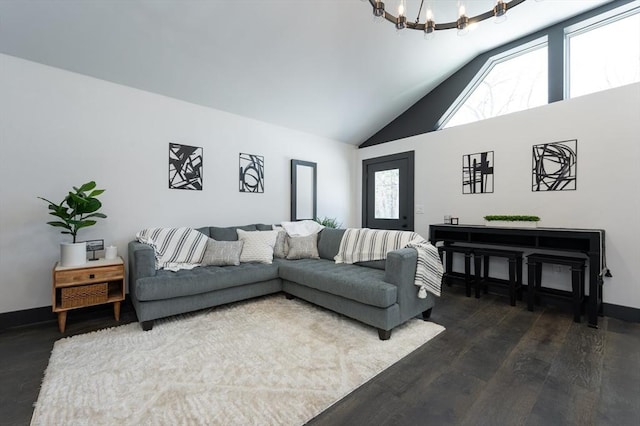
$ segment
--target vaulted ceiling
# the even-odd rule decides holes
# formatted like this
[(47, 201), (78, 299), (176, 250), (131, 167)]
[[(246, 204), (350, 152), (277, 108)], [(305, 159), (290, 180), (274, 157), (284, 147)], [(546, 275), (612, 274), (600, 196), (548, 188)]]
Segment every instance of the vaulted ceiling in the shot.
[[(419, 31), (405, 30), (398, 35), (389, 22), (374, 23), (369, 2), (359, 0), (1, 0), (0, 5), (0, 52), (106, 80), (348, 143), (359, 144), (392, 120), (479, 53), (606, 3), (611, 0), (529, 0), (509, 11), (507, 21), (498, 26), (488, 19), (464, 37), (458, 37), (455, 30), (437, 32), (432, 40), (425, 40)], [(455, 21), (458, 0), (425, 0), (433, 9), (436, 21)], [(465, 0), (466, 12), (472, 16), (493, 8), (495, 0)], [(421, 0), (407, 0), (408, 19), (414, 21)], [(395, 9), (397, 0), (386, 0), (388, 10)]]

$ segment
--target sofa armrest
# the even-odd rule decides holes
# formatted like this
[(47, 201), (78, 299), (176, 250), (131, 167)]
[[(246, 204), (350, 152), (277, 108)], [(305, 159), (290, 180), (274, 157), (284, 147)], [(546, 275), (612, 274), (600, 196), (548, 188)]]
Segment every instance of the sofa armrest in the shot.
[(399, 287), (406, 287), (409, 285), (414, 287), (414, 280), (417, 263), (417, 251), (412, 248), (405, 248), (388, 252), (385, 267), (385, 281), (394, 284)]
[(433, 306), (435, 297), (430, 293), (426, 299), (417, 298), (419, 289), (415, 284), (415, 275), (417, 264), (417, 251), (413, 248), (404, 248), (387, 253), (385, 268), (385, 281), (397, 286), (397, 302), (400, 308), (400, 313), (401, 321), (405, 321), (417, 315)]
[(129, 291), (135, 298), (135, 284), (138, 279), (157, 275), (156, 274), (155, 261), (155, 254), (154, 250), (151, 246), (135, 241), (131, 241), (128, 245), (129, 275)]

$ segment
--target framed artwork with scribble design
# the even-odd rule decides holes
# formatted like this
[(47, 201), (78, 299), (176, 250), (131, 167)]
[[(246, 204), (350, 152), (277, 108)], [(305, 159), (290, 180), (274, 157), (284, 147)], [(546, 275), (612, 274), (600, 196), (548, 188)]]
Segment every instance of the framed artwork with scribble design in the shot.
[(532, 155), (532, 192), (547, 191), (554, 191), (577, 190), (577, 139), (558, 142), (534, 145)]
[(264, 186), (265, 182), (264, 175), (264, 158), (263, 156), (244, 153), (239, 153), (239, 192), (260, 193), (264, 193)]

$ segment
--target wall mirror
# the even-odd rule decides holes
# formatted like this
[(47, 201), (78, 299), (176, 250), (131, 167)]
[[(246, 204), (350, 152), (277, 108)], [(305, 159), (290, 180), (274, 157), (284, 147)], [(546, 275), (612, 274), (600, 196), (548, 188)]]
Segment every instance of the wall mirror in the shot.
[(310, 219), (315, 219), (317, 214), (317, 163), (299, 160), (291, 160), (291, 221)]

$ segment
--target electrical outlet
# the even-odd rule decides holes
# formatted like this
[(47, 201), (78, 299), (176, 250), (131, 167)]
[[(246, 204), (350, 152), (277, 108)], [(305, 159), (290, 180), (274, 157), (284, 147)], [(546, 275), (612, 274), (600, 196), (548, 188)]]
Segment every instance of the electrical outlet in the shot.
[(553, 268), (554, 272), (557, 273), (561, 273), (562, 271), (562, 266), (558, 265), (554, 265)]
[(415, 213), (418, 214), (424, 214), (424, 206), (420, 204), (417, 204), (415, 207)]

